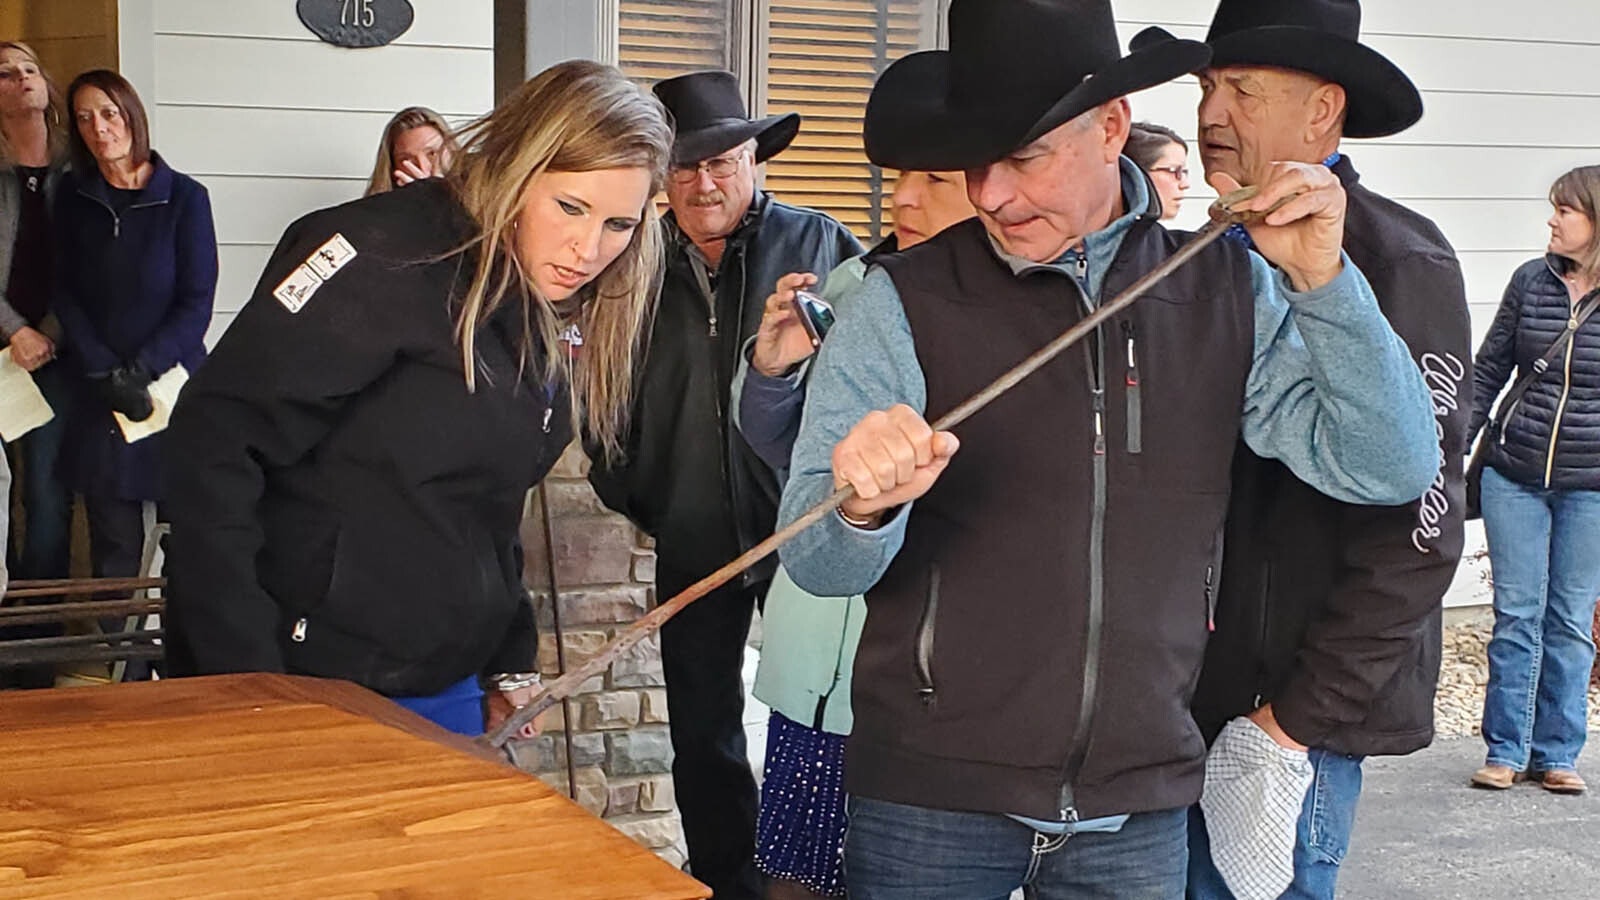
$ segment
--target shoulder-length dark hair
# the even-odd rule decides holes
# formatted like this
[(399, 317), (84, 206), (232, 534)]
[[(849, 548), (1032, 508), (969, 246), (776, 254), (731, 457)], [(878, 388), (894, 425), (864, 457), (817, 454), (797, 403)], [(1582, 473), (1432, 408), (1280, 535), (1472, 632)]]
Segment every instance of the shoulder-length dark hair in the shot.
[(117, 107), (128, 128), (131, 140), (131, 160), (136, 167), (142, 165), (150, 159), (149, 125), (145, 109), (134, 87), (118, 73), (105, 69), (94, 69), (80, 74), (72, 81), (66, 94), (68, 113), (71, 124), (69, 131), (69, 144), (73, 165), (80, 172), (96, 171), (98, 163), (85, 142), (78, 127), (76, 96), (84, 88), (93, 87), (102, 90)]
[(1600, 277), (1600, 164), (1575, 168), (1560, 176), (1551, 187), (1549, 199), (1552, 206), (1566, 206), (1579, 212), (1590, 222), (1592, 232), (1589, 242), (1573, 259), (1581, 274), (1590, 279)]
[(1148, 171), (1155, 166), (1166, 147), (1171, 144), (1176, 144), (1187, 153), (1187, 144), (1176, 132), (1167, 127), (1147, 122), (1133, 123), (1123, 152), (1142, 169)]

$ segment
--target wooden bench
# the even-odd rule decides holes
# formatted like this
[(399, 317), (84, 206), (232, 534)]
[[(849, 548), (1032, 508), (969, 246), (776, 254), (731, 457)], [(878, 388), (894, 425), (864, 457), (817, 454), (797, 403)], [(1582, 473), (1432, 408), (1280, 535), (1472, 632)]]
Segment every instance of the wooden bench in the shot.
[(143, 578), (97, 578), (13, 582), (0, 600), (0, 630), (9, 630), (7, 626), (64, 625), (75, 622), (95, 623), (108, 618), (124, 619), (123, 629), (110, 633), (63, 634), (59, 636), (11, 638), (0, 637), (0, 668), (79, 662), (124, 662), (132, 660), (160, 660), (163, 650), (160, 642), (165, 630), (145, 627), (151, 616), (161, 614), (165, 602), (158, 593), (166, 584), (162, 577)]

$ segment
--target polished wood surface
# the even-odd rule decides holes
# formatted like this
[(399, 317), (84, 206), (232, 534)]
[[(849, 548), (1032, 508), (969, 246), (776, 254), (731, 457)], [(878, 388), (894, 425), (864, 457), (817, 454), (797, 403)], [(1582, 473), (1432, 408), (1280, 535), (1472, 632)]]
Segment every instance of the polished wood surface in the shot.
[(540, 782), (510, 767), (473, 742), (447, 733), (371, 692), (343, 682), (252, 674), (73, 689), (0, 693), (0, 897), (113, 897), (117, 898), (258, 897), (379, 898), (536, 897), (570, 900), (687, 900), (708, 897), (708, 890)]

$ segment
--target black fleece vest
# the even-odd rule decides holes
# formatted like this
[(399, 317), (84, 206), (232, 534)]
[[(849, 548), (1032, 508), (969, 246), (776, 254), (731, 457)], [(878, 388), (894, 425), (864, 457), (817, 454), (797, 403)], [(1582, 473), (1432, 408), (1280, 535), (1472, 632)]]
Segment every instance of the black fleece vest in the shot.
[[(1204, 745), (1187, 711), (1203, 651), (1244, 389), (1252, 361), (1254, 308), (1248, 259), (1242, 249), (1222, 241), (1200, 254), (1089, 341), (1067, 352), (960, 427), (961, 451), (932, 491), (913, 505), (904, 547), (868, 599), (869, 612), (856, 663), (847, 788), (863, 796), (929, 807), (1057, 817), (1069, 809), (1084, 818), (1192, 804), (1200, 793)], [(971, 220), (916, 248), (880, 260), (901, 296), (926, 379), (930, 422), (1083, 317), (1086, 302), (1073, 279), (1042, 267), (1017, 276), (994, 253), (979, 222)], [(1104, 298), (1113, 297), (1187, 240), (1142, 217), (1134, 224), (1104, 281)]]

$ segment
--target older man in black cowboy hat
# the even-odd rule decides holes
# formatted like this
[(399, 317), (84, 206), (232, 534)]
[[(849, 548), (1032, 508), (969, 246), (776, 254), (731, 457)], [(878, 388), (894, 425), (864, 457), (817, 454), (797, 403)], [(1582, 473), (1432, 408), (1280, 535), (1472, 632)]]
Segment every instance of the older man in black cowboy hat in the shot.
[(1197, 42), (1172, 42), (1122, 58), (1106, 0), (954, 0), (949, 11), (951, 50), (914, 54), (889, 67), (874, 90), (865, 122), (866, 149), (876, 164), (903, 169), (965, 169), (977, 216), (910, 250), (879, 259), (819, 351), (780, 518), (789, 521), (845, 483), (856, 495), (782, 552), (795, 582), (823, 596), (867, 592), (868, 615), (856, 661), (846, 777), (852, 801), (845, 862), (851, 898), (1003, 898), (1025, 884), (1035, 897), (1173, 898), (1184, 891), (1188, 808), (1200, 795), (1205, 748), (1187, 709), (1206, 640), (1234, 447), (1239, 437), (1326, 492), (1357, 502), (1407, 503), (1425, 490), (1438, 456), (1426, 390), (1403, 344), (1386, 324), (1364, 279), (1340, 252), (1345, 192), (1324, 167), (1277, 163), (1246, 210), (1293, 198), (1250, 230), (1261, 255), (1229, 242), (1209, 245), (1130, 310), (972, 418), (959, 437), (933, 432), (923, 415), (944, 412), (1176, 251), (1187, 237), (1165, 231), (1149, 180), (1120, 153), (1131, 123), (1126, 94), (1203, 67), (1210, 54)]
[[(757, 190), (757, 166), (788, 147), (800, 128), (800, 116), (792, 113), (751, 120), (732, 73), (708, 70), (661, 81), (654, 89), (677, 123), (666, 196), (672, 209), (663, 221), (668, 256), (623, 463), (591, 470), (590, 480), (606, 505), (625, 514), (657, 541), (657, 597), (670, 598), (772, 532), (780, 485), (727, 421), (730, 389), (741, 345), (758, 330), (766, 296), (780, 277), (793, 272), (824, 274), (863, 249), (841, 224), (822, 213), (785, 204)], [(674, 753), (673, 774), (693, 874), (723, 898), (760, 897), (761, 883), (753, 862), (757, 796), (743, 732), (742, 653), (756, 599), (764, 594), (773, 569), (770, 564), (701, 600), (662, 629), (662, 650)]]
[[(1461, 270), (1451, 246), (1432, 221), (1366, 188), (1340, 146), (1342, 137), (1383, 137), (1404, 131), (1423, 115), (1420, 93), (1394, 63), (1358, 42), (1361, 12), (1358, 0), (1221, 0), (1206, 40), (1214, 52), (1210, 67), (1200, 72), (1199, 149), (1208, 176), (1254, 185), (1268, 177), (1271, 163), (1282, 160), (1326, 164), (1348, 193), (1344, 249), (1371, 284), (1384, 315), (1408, 345), (1432, 392), (1440, 456), (1438, 476), (1422, 500), (1399, 507), (1353, 506), (1315, 490), (1278, 462), (1238, 449), (1218, 607), (1193, 710), (1209, 742), (1231, 719), (1246, 715), (1284, 747), (1309, 749), (1315, 787), (1300, 804), (1292, 862), (1279, 856), (1277, 888), (1296, 900), (1331, 900), (1353, 823), (1365, 755), (1410, 753), (1427, 745), (1433, 737), (1433, 700), (1440, 661), (1442, 598), (1453, 577), (1463, 545), (1463, 459), (1470, 399), (1470, 328)], [(1220, 827), (1215, 865), (1204, 817), (1194, 812), (1190, 897), (1225, 898), (1248, 893), (1228, 890), (1270, 860), (1251, 842)], [(1164, 34), (1149, 31), (1134, 39), (1139, 47)]]

